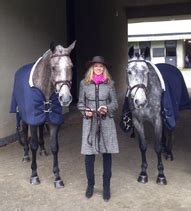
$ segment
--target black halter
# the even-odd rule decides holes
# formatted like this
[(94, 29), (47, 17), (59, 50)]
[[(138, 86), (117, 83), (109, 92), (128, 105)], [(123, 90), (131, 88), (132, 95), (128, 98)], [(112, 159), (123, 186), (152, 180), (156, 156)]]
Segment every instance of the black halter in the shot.
[[(65, 85), (67, 85), (69, 89), (71, 89), (72, 81), (68, 80), (59, 80), (61, 81), (56, 81), (54, 85), (55, 89), (55, 92), (58, 93), (60, 92), (61, 88)], [(61, 84), (60, 88), (58, 89), (60, 90), (56, 90), (56, 86), (59, 84)]]
[(138, 59), (133, 59), (129, 61), (128, 60), (128, 64), (132, 63), (133, 62), (143, 62), (147, 64), (148, 63), (144, 60)]
[[(148, 89), (144, 84), (140, 83), (141, 84), (137, 84), (131, 87), (132, 86), (128, 86), (127, 88), (127, 92), (126, 97), (129, 97), (129, 102), (131, 106), (132, 104), (132, 102), (137, 92), (140, 88), (144, 90), (146, 97), (147, 99), (148, 95)], [(139, 60), (132, 60), (128, 62), (128, 64), (134, 62), (143, 62), (147, 64), (148, 63), (144, 60), (143, 60), (137, 59)], [(132, 96), (132, 92), (135, 88), (136, 89), (135, 92), (134, 96), (133, 94)], [(132, 110), (136, 109), (134, 105), (133, 108), (130, 110)]]
[[(139, 88), (141, 88), (145, 91), (146, 97), (148, 93), (148, 91), (147, 87), (143, 84), (135, 84), (137, 85), (132, 86), (134, 87), (128, 86), (127, 93), (128, 91), (127, 96), (127, 98), (130, 94), (131, 98), (135, 98), (134, 97), (135, 96), (137, 91), (138, 91)], [(131, 94), (132, 90), (134, 89), (137, 88), (135, 92), (135, 95), (133, 96)]]
[(50, 57), (53, 58), (58, 57), (62, 57), (66, 56), (69, 57), (69, 54), (54, 54)]

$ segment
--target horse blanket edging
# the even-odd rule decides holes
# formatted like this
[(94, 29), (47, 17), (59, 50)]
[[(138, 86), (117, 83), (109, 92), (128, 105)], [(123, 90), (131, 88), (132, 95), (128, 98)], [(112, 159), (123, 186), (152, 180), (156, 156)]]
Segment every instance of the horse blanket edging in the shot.
[(16, 113), (18, 108), (21, 119), (26, 123), (30, 125), (39, 125), (45, 122), (46, 121), (53, 124), (59, 125), (63, 123), (64, 122), (64, 118), (62, 112), (62, 108), (58, 100), (58, 96), (55, 92), (51, 95), (49, 100), (47, 102), (44, 95), (41, 90), (35, 87), (30, 87), (29, 83), (29, 79), (31, 71), (32, 68), (34, 64), (33, 63), (22, 66), (17, 72), (16, 71), (13, 91), (11, 105), (10, 109), (10, 113)]

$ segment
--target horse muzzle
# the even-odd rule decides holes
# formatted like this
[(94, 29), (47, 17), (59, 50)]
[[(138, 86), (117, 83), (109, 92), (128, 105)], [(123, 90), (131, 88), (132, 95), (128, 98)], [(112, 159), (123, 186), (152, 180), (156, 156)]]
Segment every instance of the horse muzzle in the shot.
[(72, 101), (72, 95), (67, 95), (69, 96), (59, 96), (59, 98), (58, 98), (61, 105), (62, 106), (66, 107), (69, 106)]
[(134, 105), (136, 109), (138, 109), (145, 108), (148, 102), (147, 99), (143, 100), (134, 99)]

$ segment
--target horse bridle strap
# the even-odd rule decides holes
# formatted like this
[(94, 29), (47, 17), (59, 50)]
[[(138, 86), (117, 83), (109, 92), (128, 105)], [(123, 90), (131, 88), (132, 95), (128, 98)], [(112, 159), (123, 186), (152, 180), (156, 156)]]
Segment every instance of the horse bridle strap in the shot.
[[(130, 97), (129, 96), (131, 97), (127, 99), (129, 99), (129, 111), (131, 112), (136, 109), (134, 106), (132, 106), (134, 107), (130, 106), (132, 101), (134, 98), (139, 88), (142, 88), (145, 92), (146, 97), (148, 93), (147, 88), (144, 84), (137, 84), (132, 87), (128, 86), (127, 91), (126, 97)], [(132, 90), (134, 89), (137, 88), (133, 97), (131, 94)]]
[[(131, 93), (133, 89), (137, 88), (137, 90), (140, 88), (144, 89), (144, 90), (147, 96), (147, 87), (143, 84), (137, 84), (132, 87), (128, 86), (128, 95), (130, 95), (130, 93)], [(136, 90), (136, 92), (137, 92), (137, 91)]]
[(59, 84), (61, 84), (60, 88), (58, 88), (60, 89), (55, 91), (58, 92), (56, 93), (60, 92), (60, 91), (63, 86), (63, 85), (67, 85), (69, 89), (71, 89), (72, 81), (66, 80), (59, 80), (61, 81), (56, 81), (54, 85), (56, 90), (56, 85), (57, 86)]
[(138, 59), (135, 59), (128, 61), (128, 65), (129, 63), (138, 62), (143, 62), (147, 64), (148, 63), (144, 60)]
[(51, 58), (60, 57), (69, 56), (69, 54), (53, 54), (51, 57)]

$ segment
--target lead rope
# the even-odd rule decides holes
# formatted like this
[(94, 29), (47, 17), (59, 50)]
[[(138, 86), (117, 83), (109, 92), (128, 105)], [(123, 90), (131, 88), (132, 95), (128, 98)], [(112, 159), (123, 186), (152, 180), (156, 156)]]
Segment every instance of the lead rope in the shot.
[(102, 123), (101, 125), (102, 120), (102, 116), (97, 110), (97, 112), (93, 110), (92, 110), (88, 107), (84, 108), (84, 106), (82, 109), (78, 109), (81, 111), (86, 112), (84, 111), (89, 111), (93, 113), (93, 117), (88, 118), (91, 120), (90, 125), (90, 129), (87, 137), (87, 141), (90, 146), (93, 146), (93, 140), (91, 136), (93, 129), (93, 122), (96, 122), (95, 139), (94, 137), (95, 144), (95, 148), (97, 152), (100, 152), (100, 147), (101, 135), (102, 133), (103, 140), (103, 144), (107, 154), (108, 151), (105, 143), (105, 142), (102, 129)]
[[(95, 147), (97, 152), (100, 152), (101, 134), (103, 138), (103, 144), (107, 154), (108, 151), (105, 143), (105, 141), (102, 129), (102, 115), (99, 113), (97, 113), (96, 116), (96, 124), (97, 122), (96, 126), (95, 141)], [(96, 140), (97, 140), (97, 144), (96, 145)], [(96, 138), (97, 136), (97, 139)]]

